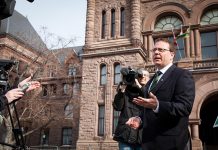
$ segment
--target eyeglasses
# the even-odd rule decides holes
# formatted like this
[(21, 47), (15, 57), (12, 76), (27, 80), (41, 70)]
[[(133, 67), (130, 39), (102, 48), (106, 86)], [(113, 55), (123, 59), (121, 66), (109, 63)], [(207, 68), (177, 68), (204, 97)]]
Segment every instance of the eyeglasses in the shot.
[(162, 52), (161, 53), (165, 51), (171, 51), (169, 49), (159, 48), (154, 48), (150, 51), (154, 53), (157, 49), (158, 52)]

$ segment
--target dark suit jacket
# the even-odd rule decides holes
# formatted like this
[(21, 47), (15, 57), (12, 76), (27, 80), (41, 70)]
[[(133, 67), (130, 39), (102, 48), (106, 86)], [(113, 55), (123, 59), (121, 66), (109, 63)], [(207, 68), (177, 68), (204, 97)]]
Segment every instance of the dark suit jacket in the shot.
[[(157, 113), (150, 109), (145, 109), (142, 116), (143, 128), (143, 150), (183, 150), (189, 138), (188, 123), (189, 114), (191, 113), (192, 108), (195, 96), (195, 86), (193, 78), (191, 74), (188, 70), (182, 69), (172, 65), (163, 75), (155, 87), (151, 91), (157, 98), (159, 102), (159, 112)], [(148, 88), (153, 78), (147, 83), (145, 91), (145, 97), (148, 97)]]

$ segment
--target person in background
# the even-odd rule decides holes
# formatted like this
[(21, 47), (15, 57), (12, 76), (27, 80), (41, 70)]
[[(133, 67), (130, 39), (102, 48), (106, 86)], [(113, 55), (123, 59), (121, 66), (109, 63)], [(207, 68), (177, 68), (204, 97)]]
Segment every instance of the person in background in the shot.
[[(120, 111), (120, 114), (118, 122), (113, 139), (118, 142), (119, 146), (119, 150), (141, 150), (142, 133), (142, 129), (134, 129), (125, 124), (128, 119), (134, 116), (139, 115), (142, 110), (142, 107), (133, 103), (132, 101), (135, 95), (143, 95), (142, 90), (141, 90), (149, 79), (149, 74), (147, 70), (142, 69), (137, 70), (138, 78), (133, 80), (134, 83), (129, 84), (125, 84), (125, 82), (122, 82), (118, 85), (117, 90), (117, 94), (116, 94), (114, 99), (113, 106), (115, 110)], [(121, 69), (121, 75), (123, 70)], [(127, 68), (125, 68), (122, 69), (126, 69)]]
[(4, 94), (0, 95), (0, 111), (4, 109), (6, 105), (20, 98), (24, 95), (24, 92), (22, 88), (23, 88), (28, 85), (28, 87), (25, 91), (27, 92), (35, 89), (40, 87), (40, 83), (37, 81), (29, 81), (31, 80), (31, 76), (25, 79), (21, 82), (18, 84), (18, 88), (15, 88), (8, 91)]
[(134, 129), (143, 128), (142, 145), (142, 150), (187, 150), (191, 149), (190, 138), (190, 134), (188, 129), (188, 125), (189, 115), (190, 115), (195, 97), (195, 84), (191, 73), (187, 70), (180, 68), (176, 67), (173, 63), (173, 59), (175, 55), (175, 49), (174, 45), (169, 42), (168, 39), (158, 39), (155, 43), (153, 50), (152, 48), (153, 58), (153, 62), (157, 68), (155, 75), (149, 80), (145, 88), (144, 97), (140, 97), (134, 98), (133, 102), (138, 105), (144, 108), (143, 112), (140, 117), (136, 116), (131, 118), (125, 123)]

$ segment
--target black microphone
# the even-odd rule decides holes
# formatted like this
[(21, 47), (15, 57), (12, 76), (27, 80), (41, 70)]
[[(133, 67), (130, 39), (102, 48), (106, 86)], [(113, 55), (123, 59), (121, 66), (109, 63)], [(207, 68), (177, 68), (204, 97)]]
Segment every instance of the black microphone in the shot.
[(32, 3), (34, 0), (27, 0), (27, 1)]

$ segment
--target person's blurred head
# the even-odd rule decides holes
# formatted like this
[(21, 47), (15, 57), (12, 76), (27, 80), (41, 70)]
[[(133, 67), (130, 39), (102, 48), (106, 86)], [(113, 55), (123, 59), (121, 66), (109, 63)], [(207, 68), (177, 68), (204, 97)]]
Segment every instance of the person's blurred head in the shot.
[(148, 82), (149, 78), (149, 72), (146, 70), (142, 68), (138, 70), (138, 80), (141, 85), (144, 85)]

